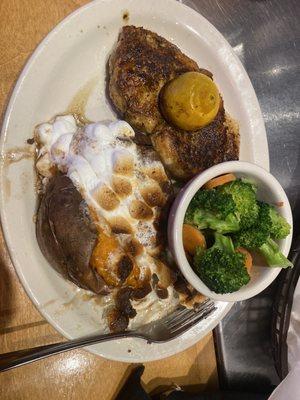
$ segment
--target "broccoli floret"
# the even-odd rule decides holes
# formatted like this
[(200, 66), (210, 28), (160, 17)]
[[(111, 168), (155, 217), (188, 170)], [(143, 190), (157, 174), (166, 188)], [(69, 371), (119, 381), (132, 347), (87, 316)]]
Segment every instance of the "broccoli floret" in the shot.
[(214, 245), (204, 252), (201, 248), (197, 249), (196, 255), (194, 257), (194, 265), (195, 271), (206, 285), (213, 291), (217, 293), (230, 293), (239, 290), (241, 287), (249, 282), (250, 277), (245, 266), (245, 257), (242, 253), (235, 252), (231, 238), (215, 232), (215, 241)]
[(258, 226), (256, 226), (249, 228), (250, 229), (240, 231), (233, 235), (233, 239), (235, 247), (243, 247), (249, 250), (255, 250), (259, 248), (265, 243), (269, 236), (268, 231), (267, 231), (263, 229), (259, 229)]
[(291, 228), (289, 224), (276, 210), (273, 206), (264, 202), (258, 202), (259, 208), (259, 219), (258, 217), (260, 227), (261, 227), (269, 232), (271, 237), (275, 239), (283, 239), (289, 235)]
[(225, 194), (230, 194), (232, 197), (236, 207), (235, 212), (236, 217), (240, 220), (240, 228), (245, 229), (254, 225), (258, 217), (259, 208), (256, 199), (256, 190), (255, 186), (248, 182), (244, 181), (240, 179), (236, 179), (236, 180), (220, 186), (217, 189), (220, 193)]
[(290, 232), (290, 225), (286, 222), (284, 218), (278, 214), (274, 207), (264, 202), (258, 201), (259, 212), (257, 221), (255, 225), (250, 228), (236, 233), (233, 237), (235, 245), (245, 247), (248, 249), (253, 250), (258, 248), (266, 241), (269, 236), (278, 239), (282, 239), (286, 237)]
[(233, 237), (234, 245), (237, 247), (244, 247), (249, 250), (256, 250), (263, 255), (268, 265), (272, 267), (293, 267), (292, 263), (281, 253), (277, 244), (269, 237), (272, 230), (272, 219), (270, 215), (270, 211), (272, 207), (265, 203), (259, 203), (260, 210), (257, 224), (249, 229), (235, 233)]
[(197, 226), (197, 228), (202, 229), (210, 228), (220, 233), (226, 233), (238, 231), (240, 227), (237, 217), (234, 215), (235, 205), (231, 195), (223, 194), (218, 192), (214, 189), (210, 190), (202, 190), (198, 191), (192, 200), (187, 210), (185, 217), (185, 222)]
[(278, 213), (274, 207), (270, 206), (269, 205), (270, 209), (271, 227), (270, 232), (271, 237), (275, 238), (276, 239), (283, 239), (289, 235), (290, 233), (291, 228), (288, 222)]
[(218, 218), (224, 218), (230, 213), (235, 212), (235, 204), (231, 195), (227, 194), (222, 194), (214, 189), (210, 190), (199, 190), (195, 195), (192, 200), (190, 204), (191, 207), (197, 209), (199, 208), (215, 213)]
[(270, 219), (268, 204), (261, 202), (257, 202), (259, 209), (258, 217), (254, 226), (250, 227), (251, 228), (241, 230), (233, 235), (233, 239), (235, 247), (244, 247), (249, 250), (256, 250), (265, 243), (269, 236), (270, 229), (271, 223), (271, 217)]
[(259, 208), (258, 218), (256, 224), (256, 225), (259, 229), (263, 229), (265, 231), (269, 233), (271, 228), (272, 223), (270, 214), (270, 210), (271, 206), (270, 205), (266, 203), (261, 201), (257, 201), (257, 204)]
[(270, 238), (268, 238), (266, 242), (259, 248), (259, 252), (263, 255), (269, 266), (274, 267), (283, 267), (281, 268), (293, 267), (293, 266), (292, 262), (287, 259), (280, 251), (279, 247), (276, 242), (275, 242)]

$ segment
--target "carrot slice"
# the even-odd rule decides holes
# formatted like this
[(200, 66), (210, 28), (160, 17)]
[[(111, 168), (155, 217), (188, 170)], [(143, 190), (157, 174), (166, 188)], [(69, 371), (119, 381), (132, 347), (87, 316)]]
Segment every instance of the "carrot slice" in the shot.
[(206, 247), (206, 241), (204, 236), (201, 231), (196, 228), (192, 226), (187, 224), (183, 224), (183, 232), (182, 230), (183, 238), (183, 245), (186, 252), (192, 255), (196, 254), (196, 248), (199, 246), (205, 249)]
[(212, 179), (206, 183), (203, 187), (206, 189), (212, 189), (216, 187), (227, 183), (235, 180), (236, 178), (234, 174), (230, 173), (227, 174), (223, 175), (222, 175)]
[(242, 247), (238, 247), (235, 251), (245, 255), (245, 267), (246, 267), (249, 274), (250, 274), (251, 269), (253, 264), (253, 261), (252, 256), (249, 251)]

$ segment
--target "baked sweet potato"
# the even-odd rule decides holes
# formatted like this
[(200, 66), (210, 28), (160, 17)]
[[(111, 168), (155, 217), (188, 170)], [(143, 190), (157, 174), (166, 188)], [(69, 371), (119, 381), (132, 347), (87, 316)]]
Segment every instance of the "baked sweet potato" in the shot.
[(97, 238), (97, 233), (90, 218), (88, 208), (80, 193), (77, 190), (70, 179), (64, 175), (57, 175), (50, 180), (42, 197), (39, 207), (37, 216), (36, 233), (39, 245), (42, 252), (51, 265), (66, 278), (73, 282), (80, 287), (90, 290), (98, 294), (105, 294), (109, 292), (109, 289), (103, 280), (89, 264), (91, 254), (95, 245)]

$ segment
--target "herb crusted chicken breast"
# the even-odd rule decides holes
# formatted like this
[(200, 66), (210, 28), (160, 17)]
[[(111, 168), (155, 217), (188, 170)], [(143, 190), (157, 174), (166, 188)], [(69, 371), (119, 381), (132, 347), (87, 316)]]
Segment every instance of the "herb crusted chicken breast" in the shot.
[(199, 68), (196, 62), (184, 54), (174, 45), (165, 39), (154, 33), (141, 27), (125, 26), (121, 30), (116, 47), (109, 60), (109, 68), (108, 87), (110, 97), (119, 114), (136, 129), (148, 134), (155, 149), (174, 178), (186, 180), (190, 178), (200, 171), (223, 161), (238, 159), (239, 147), (239, 138), (237, 126), (225, 113), (223, 101), (220, 102), (219, 112), (213, 121), (204, 127), (192, 132), (182, 130), (168, 123), (162, 115), (159, 104), (159, 98), (162, 88), (173, 79), (184, 73), (193, 71), (200, 72), (212, 78), (212, 74), (207, 70)]

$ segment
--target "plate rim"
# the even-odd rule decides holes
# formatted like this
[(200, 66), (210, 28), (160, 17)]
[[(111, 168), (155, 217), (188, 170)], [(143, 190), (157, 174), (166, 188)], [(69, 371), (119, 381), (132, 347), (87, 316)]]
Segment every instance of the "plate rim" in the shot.
[[(99, 4), (104, 3), (108, 4), (114, 2), (114, 0), (95, 0), (78, 8), (66, 16), (47, 33), (45, 37), (41, 40), (27, 59), (18, 77), (11, 93), (8, 93), (9, 97), (4, 113), (3, 122), (0, 137), (0, 182), (3, 178), (3, 164), (2, 162), (8, 127), (14, 104), (21, 88), (28, 71), (37, 57), (57, 33), (71, 20), (89, 8), (97, 8)], [(215, 35), (217, 35), (229, 51), (237, 66), (244, 72), (243, 77), (251, 93), (253, 104), (258, 109), (261, 124), (260, 127), (264, 134), (262, 138), (265, 142), (265, 146), (266, 152), (264, 156), (265, 169), (269, 170), (269, 150), (265, 126), (259, 102), (248, 74), (244, 66), (241, 61), (235, 53), (232, 47), (226, 39), (217, 28), (199, 12), (187, 5), (175, 0), (164, 0), (174, 6), (185, 9), (189, 13), (193, 14), (206, 22)], [(37, 300), (31, 290), (22, 272), (19, 268), (12, 250), (6, 225), (6, 220), (3, 209), (3, 193), (0, 194), (0, 225), (2, 229), (4, 241), (9, 256), (18, 278), (31, 301), (40, 314), (60, 333), (66, 338), (71, 339), (72, 337), (60, 327), (57, 323), (47, 311), (40, 307)], [(94, 354), (114, 361), (131, 362), (145, 362), (159, 360), (181, 352), (192, 346), (208, 333), (213, 330), (229, 311), (234, 303), (227, 303), (219, 317), (214, 320), (202, 333), (200, 338), (195, 334), (193, 339), (186, 341), (181, 344), (180, 349), (176, 348), (175, 350), (161, 356), (141, 358), (128, 355), (128, 357), (116, 357), (112, 354), (109, 356), (100, 354), (93, 346), (83, 348)], [(126, 0), (124, 3), (124, 8), (129, 7), (132, 0)]]

